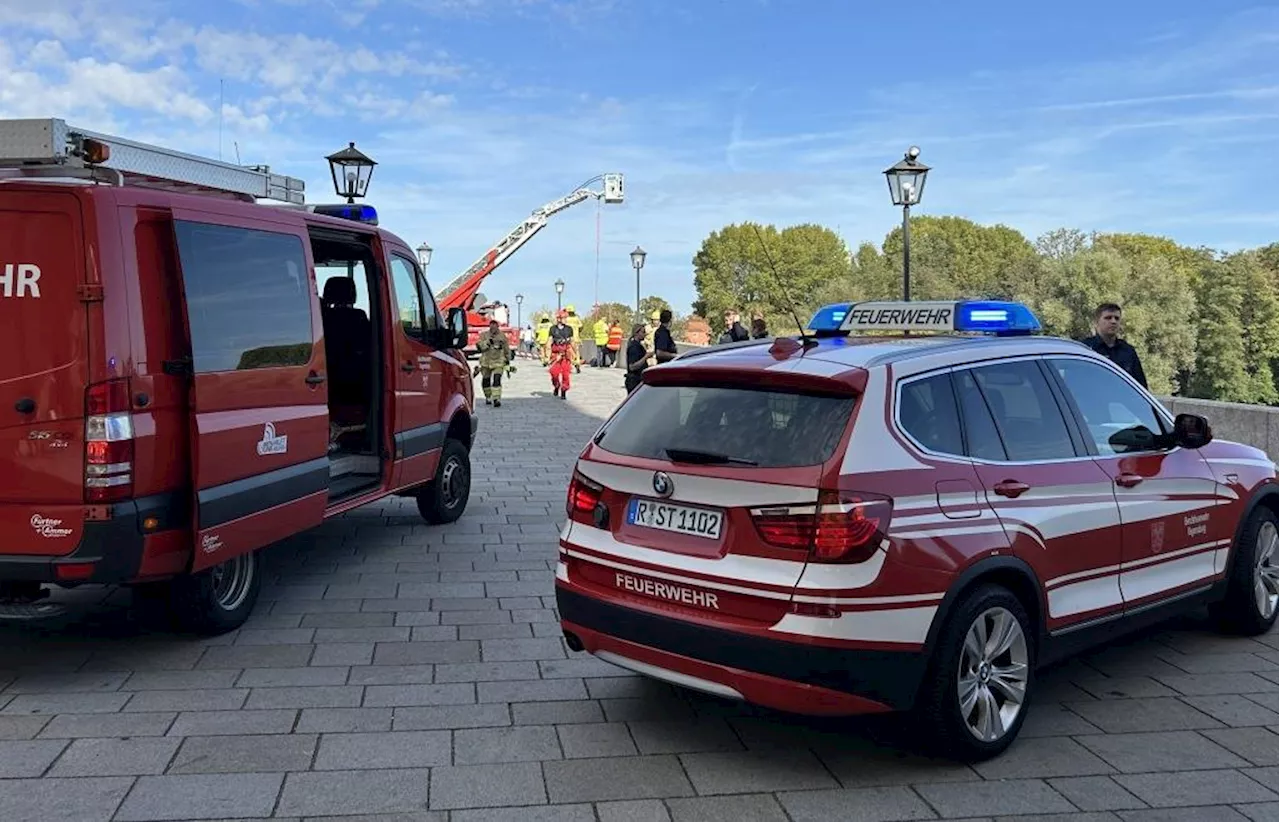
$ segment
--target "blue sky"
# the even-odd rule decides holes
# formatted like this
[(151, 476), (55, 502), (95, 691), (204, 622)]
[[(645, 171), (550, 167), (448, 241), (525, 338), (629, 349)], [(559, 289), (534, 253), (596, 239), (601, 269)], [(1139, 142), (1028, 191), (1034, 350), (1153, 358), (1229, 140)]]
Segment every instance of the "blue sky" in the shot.
[(933, 168), (919, 213), (956, 215), (1013, 226), (1031, 237), (1056, 227), (1160, 233), (1185, 243), (1233, 249), (1277, 240), (1277, 5), (1199, 0), (1079, 0), (1069, 4), (740, 0), (224, 0), (209, 3), (42, 1), (0, 3), (0, 117), (59, 116), (81, 125), (198, 153), (258, 163), (307, 179), (309, 202), (333, 200), (323, 156), (353, 140), (379, 163), (369, 195), (385, 225), (415, 246), (425, 240), (435, 248), (430, 277), (439, 284), (466, 267), (530, 211), (606, 170), (626, 173), (627, 203), (600, 208), (588, 202), (559, 215), (484, 285), (487, 296), (509, 300), (521, 290), (529, 307), (555, 302), (551, 282), (563, 277), (568, 301), (586, 306), (600, 300), (632, 301), (635, 285), (627, 254), (637, 243), (649, 250), (642, 291), (663, 294), (682, 312), (693, 298), (691, 258), (705, 235), (729, 222), (821, 223), (837, 229), (849, 244), (879, 240), (899, 221), (880, 173), (914, 143)]

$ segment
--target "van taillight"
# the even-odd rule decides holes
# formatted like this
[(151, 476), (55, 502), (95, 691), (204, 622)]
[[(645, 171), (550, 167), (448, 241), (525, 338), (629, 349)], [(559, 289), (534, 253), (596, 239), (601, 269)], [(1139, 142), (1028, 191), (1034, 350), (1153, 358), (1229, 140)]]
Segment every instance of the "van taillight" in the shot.
[(570, 483), (566, 500), (566, 512), (570, 519), (581, 521), (594, 524), (593, 516), (596, 508), (600, 503), (602, 499), (603, 488), (587, 479), (575, 471)]
[(90, 503), (113, 502), (129, 498), (133, 493), (134, 432), (132, 421), (129, 384), (127, 379), (117, 379), (90, 385), (86, 390), (85, 409), (85, 502)]
[(834, 563), (857, 563), (870, 558), (883, 538), (890, 518), (893, 503), (887, 498), (857, 494), (822, 491), (817, 506), (802, 506), (756, 509), (752, 511), (753, 522), (762, 539), (775, 547), (807, 551), (811, 561)]

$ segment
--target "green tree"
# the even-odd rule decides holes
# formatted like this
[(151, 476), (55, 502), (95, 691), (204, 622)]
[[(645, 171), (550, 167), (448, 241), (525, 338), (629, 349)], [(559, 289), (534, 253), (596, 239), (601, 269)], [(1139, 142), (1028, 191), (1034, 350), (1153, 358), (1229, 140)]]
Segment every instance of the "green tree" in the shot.
[(1198, 297), (1199, 313), (1195, 367), (1191, 376), (1190, 387), (1192, 396), (1229, 401), (1247, 401), (1250, 390), (1246, 361), (1242, 315), (1248, 277), (1247, 262), (1238, 254), (1210, 263), (1201, 280), (1202, 286)]
[(671, 310), (671, 304), (665, 299), (657, 296), (652, 295), (641, 298), (640, 305), (641, 316), (647, 319), (653, 311)]
[[(1004, 225), (983, 226), (965, 218), (922, 216), (911, 219), (911, 279), (912, 299), (936, 299), (996, 298), (1008, 295), (1016, 273), (1035, 255), (1035, 249), (1021, 233)], [(901, 227), (895, 227), (884, 239), (883, 252), (893, 271), (902, 272), (903, 241)], [(901, 299), (901, 285), (892, 292), (892, 298)]]

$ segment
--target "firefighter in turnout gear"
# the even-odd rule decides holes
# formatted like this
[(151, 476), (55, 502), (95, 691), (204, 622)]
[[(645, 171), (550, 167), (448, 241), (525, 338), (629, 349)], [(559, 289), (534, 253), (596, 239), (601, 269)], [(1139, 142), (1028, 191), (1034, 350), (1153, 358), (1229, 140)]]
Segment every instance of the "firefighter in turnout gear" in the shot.
[(497, 319), (489, 321), (488, 331), (477, 339), (477, 349), (480, 353), (479, 371), (481, 375), (483, 391), (486, 405), (491, 404), (495, 407), (501, 407), (502, 385), (503, 374), (514, 371), (511, 362), (514, 355), (506, 335), (501, 331)]
[(551, 361), (550, 373), (554, 395), (564, 400), (570, 387), (573, 359), (573, 347), (574, 333), (572, 328), (566, 323), (567, 313), (562, 310), (557, 316), (557, 322), (551, 329), (549, 337), (550, 341)]
[(540, 361), (544, 367), (548, 365), (550, 359), (549, 344), (549, 335), (553, 323), (550, 317), (544, 316), (539, 320), (535, 335), (535, 339), (537, 346)]
[(575, 307), (571, 304), (564, 309), (566, 315), (564, 321), (572, 330), (573, 336), (570, 349), (573, 366), (577, 373), (581, 373), (581, 361), (580, 346), (582, 326), (582, 319), (576, 314)]

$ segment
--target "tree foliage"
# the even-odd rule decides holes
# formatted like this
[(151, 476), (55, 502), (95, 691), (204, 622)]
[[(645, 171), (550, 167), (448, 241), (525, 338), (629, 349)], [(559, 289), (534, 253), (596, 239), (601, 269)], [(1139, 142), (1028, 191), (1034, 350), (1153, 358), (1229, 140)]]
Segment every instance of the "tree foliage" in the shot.
[[(1048, 334), (1079, 339), (1092, 335), (1094, 309), (1105, 301), (1123, 306), (1124, 336), (1138, 349), (1153, 392), (1243, 402), (1276, 404), (1280, 348), (1280, 279), (1277, 244), (1230, 254), (1179, 245), (1172, 239), (1144, 234), (1086, 233), (1064, 227), (1031, 240), (1006, 225), (983, 226), (961, 217), (920, 216), (911, 219), (911, 290), (913, 299), (1012, 299), (1030, 304)], [(788, 334), (795, 325), (790, 309), (792, 301), (804, 321), (821, 304), (864, 299), (902, 299), (902, 227), (890, 230), (879, 247), (865, 242), (851, 253), (835, 233), (817, 224), (783, 228), (745, 223), (727, 226), (708, 236), (693, 259), (697, 314), (708, 317), (715, 332), (726, 307), (764, 315), (771, 330)]]

